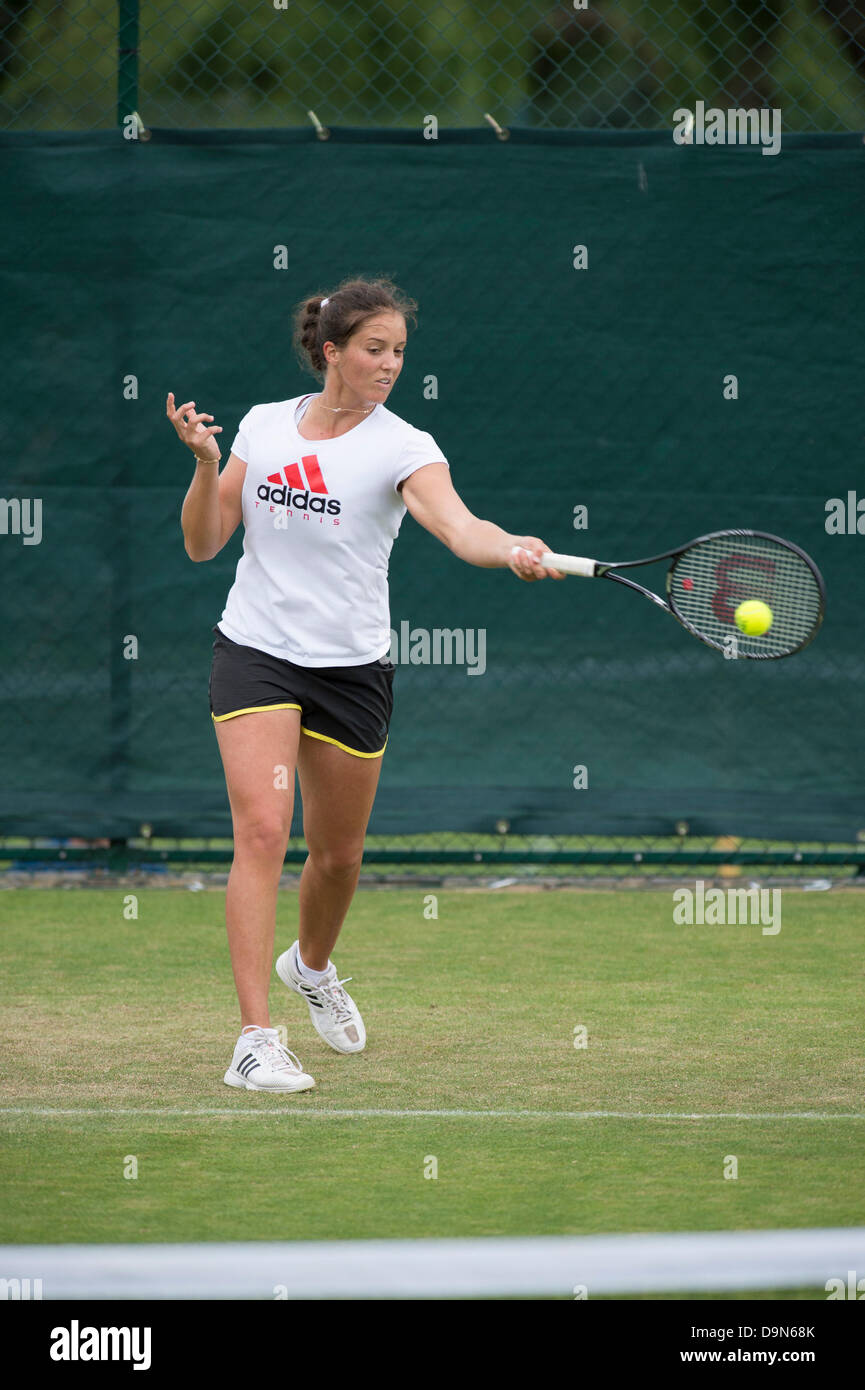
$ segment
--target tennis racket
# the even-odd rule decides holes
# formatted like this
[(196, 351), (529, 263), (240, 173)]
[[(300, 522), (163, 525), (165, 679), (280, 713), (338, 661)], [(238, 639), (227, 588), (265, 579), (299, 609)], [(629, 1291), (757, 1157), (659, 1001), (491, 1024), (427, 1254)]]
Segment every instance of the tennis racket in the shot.
[[(796, 545), (771, 534), (752, 530), (727, 530), (706, 534), (675, 550), (632, 562), (601, 562), (587, 558), (544, 552), (541, 564), (567, 574), (610, 579), (640, 593), (671, 614), (691, 634), (706, 645), (732, 655), (758, 660), (776, 659), (792, 655), (807, 646), (818, 633), (825, 611), (825, 590), (822, 576), (812, 559)], [(760, 636), (744, 635), (735, 624), (735, 612), (740, 602), (757, 599), (767, 604), (774, 614), (770, 628)], [(665, 560), (671, 560), (666, 577), (666, 599), (621, 573)]]

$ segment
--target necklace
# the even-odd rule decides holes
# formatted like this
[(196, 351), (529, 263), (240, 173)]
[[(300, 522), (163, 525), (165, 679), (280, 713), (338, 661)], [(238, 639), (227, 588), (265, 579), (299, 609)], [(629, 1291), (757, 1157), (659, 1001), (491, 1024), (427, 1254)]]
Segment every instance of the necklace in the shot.
[(364, 409), (360, 408), (332, 407), (326, 406), (319, 399), (318, 403), (320, 407), (335, 413), (346, 411), (349, 411), (353, 413), (368, 413), (376, 407), (371, 407)]

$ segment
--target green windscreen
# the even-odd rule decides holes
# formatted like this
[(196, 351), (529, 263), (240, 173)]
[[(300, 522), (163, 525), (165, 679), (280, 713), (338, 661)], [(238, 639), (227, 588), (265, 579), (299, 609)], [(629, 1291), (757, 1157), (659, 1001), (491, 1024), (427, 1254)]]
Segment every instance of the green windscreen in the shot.
[[(852, 840), (865, 825), (862, 792), (864, 536), (855, 533), (857, 484), (862, 492), (863, 163), (861, 146), (814, 142), (767, 157), (757, 148), (680, 148), (669, 139), (391, 138), (337, 131), (328, 142), (290, 134), (158, 133), (146, 144), (111, 135), (6, 136), (0, 144), (5, 222), (3, 455), (0, 467), (0, 705), (5, 733), (0, 790), (0, 832), (98, 835), (227, 833), (231, 824), (207, 698), (212, 639), (241, 549), (240, 533), (213, 562), (193, 565), (184, 552), (179, 517), (193, 462), (164, 417), (167, 390), (217, 417), (224, 457), (249, 406), (319, 389), (292, 357), (290, 318), (295, 301), (350, 274), (390, 274), (421, 306), (390, 409), (437, 439), (460, 493), (475, 514), (562, 551), (611, 560), (651, 556), (713, 529), (751, 526), (795, 541), (816, 559), (828, 587), (825, 626), (806, 652), (778, 663), (724, 660), (639, 596), (604, 581), (523, 584), (507, 571), (469, 568), (406, 516), (390, 565), (397, 699), (371, 831), (490, 830), (506, 819), (514, 832), (669, 834), (684, 819), (692, 832)], [(831, 498), (843, 500), (853, 533), (826, 530)], [(38, 499), (43, 517), (38, 544), (23, 533)], [(635, 576), (661, 588), (664, 567)]]

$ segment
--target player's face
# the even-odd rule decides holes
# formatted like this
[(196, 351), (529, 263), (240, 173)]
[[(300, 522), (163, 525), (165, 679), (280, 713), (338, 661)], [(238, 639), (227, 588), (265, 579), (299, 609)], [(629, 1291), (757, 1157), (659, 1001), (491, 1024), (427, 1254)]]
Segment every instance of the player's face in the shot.
[(363, 322), (356, 330), (343, 350), (339, 353), (337, 365), (344, 384), (364, 399), (382, 403), (387, 399), (402, 368), (406, 339), (406, 324), (402, 315), (393, 311), (379, 311)]

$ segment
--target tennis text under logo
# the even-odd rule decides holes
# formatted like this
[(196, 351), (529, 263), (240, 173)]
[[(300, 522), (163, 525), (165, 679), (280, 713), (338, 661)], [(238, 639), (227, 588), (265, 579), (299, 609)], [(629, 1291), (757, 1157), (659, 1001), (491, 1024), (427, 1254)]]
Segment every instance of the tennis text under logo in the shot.
[(50, 1358), (57, 1361), (132, 1361), (134, 1370), (148, 1370), (151, 1365), (151, 1328), (80, 1326), (79, 1321), (73, 1318), (70, 1327), (54, 1327), (51, 1334)]
[(705, 888), (703, 880), (696, 880), (695, 889), (681, 888), (673, 892), (674, 907), (673, 920), (676, 925), (761, 925), (763, 935), (774, 935), (781, 931), (781, 889), (770, 890), (753, 887), (746, 889)]
[(279, 472), (267, 476), (267, 482), (259, 485), (256, 491), (258, 499), (306, 513), (327, 514), (332, 517), (338, 515), (341, 509), (340, 501), (329, 496), (317, 456), (313, 454), (303, 456), (300, 463), (293, 463), (286, 466)]
[(402, 620), (399, 626), (399, 632), (391, 628), (390, 660), (395, 664), (428, 665), (465, 665), (469, 676), (484, 674), (486, 667), (486, 629), (438, 629), (412, 628), (408, 620)]

